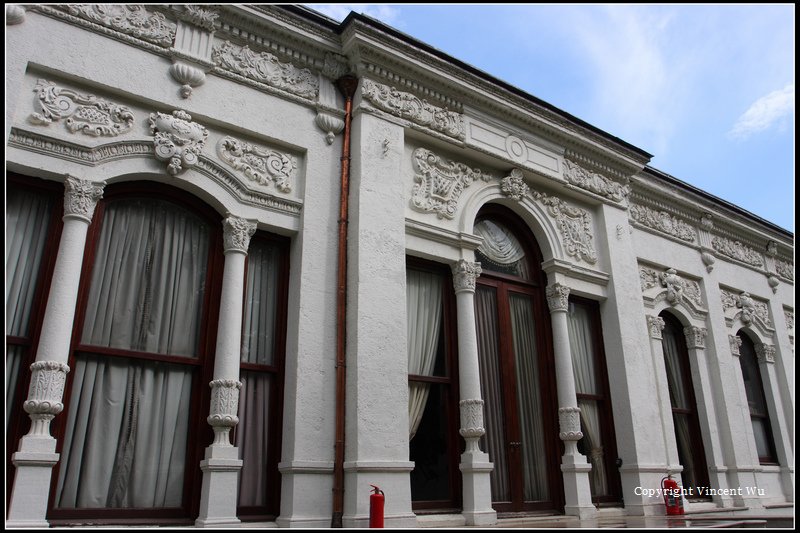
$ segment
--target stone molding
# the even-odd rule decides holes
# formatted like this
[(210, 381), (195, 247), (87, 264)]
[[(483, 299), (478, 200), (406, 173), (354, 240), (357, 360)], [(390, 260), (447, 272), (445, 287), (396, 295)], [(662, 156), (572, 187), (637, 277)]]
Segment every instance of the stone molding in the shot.
[(96, 137), (104, 136), (113, 137), (129, 131), (134, 124), (135, 120), (132, 112), (129, 108), (112, 103), (92, 95), (82, 95), (72, 90), (60, 88), (54, 83), (44, 79), (39, 79), (33, 91), (37, 93), (41, 112), (33, 112), (29, 118), (30, 122), (39, 125), (48, 126), (55, 121), (65, 119), (65, 126), (67, 130), (73, 133), (79, 132)]
[(747, 291), (738, 293), (725, 289), (721, 288), (720, 292), (720, 296), (727, 325), (731, 328), (735, 319), (738, 317), (745, 326), (754, 325), (758, 327), (766, 333), (770, 334), (774, 331), (772, 322), (770, 318), (767, 302), (753, 298)]
[(208, 131), (205, 127), (194, 122), (189, 114), (182, 110), (174, 110), (171, 115), (158, 112), (151, 114), (149, 120), (151, 132), (154, 136), (155, 156), (159, 161), (169, 161), (167, 169), (170, 174), (175, 176), (183, 172), (188, 168), (196, 165), (203, 150), (208, 137)]
[(281, 192), (288, 193), (292, 191), (292, 183), (297, 165), (295, 158), (280, 152), (248, 143), (227, 135), (217, 144), (217, 151), (220, 158), (226, 163), (243, 174), (248, 179), (264, 186), (274, 183), (276, 188)]
[(653, 316), (647, 315), (647, 319), (649, 334), (652, 339), (663, 340), (663, 330), (665, 327), (665, 322), (662, 317), (657, 316)]
[(702, 327), (694, 326), (688, 326), (684, 328), (684, 332), (687, 343), (687, 347), (690, 349), (705, 349), (705, 338), (707, 335), (707, 329)]
[(630, 187), (616, 182), (598, 173), (587, 170), (578, 163), (565, 157), (563, 168), (563, 176), (567, 182), (573, 185), (604, 197), (616, 202), (623, 202), (628, 196), (630, 192)]
[(524, 181), (522, 170), (515, 168), (511, 170), (510, 174), (501, 180), (501, 191), (507, 196), (514, 200), (519, 201), (530, 194), (530, 189)]
[(740, 348), (743, 342), (742, 338), (737, 335), (728, 334), (728, 337), (732, 355), (736, 356), (740, 356)]
[(775, 357), (776, 349), (774, 345), (769, 345), (764, 343), (756, 344), (755, 349), (757, 357), (759, 363), (775, 363)]
[(32, 374), (27, 399), (23, 404), (23, 408), (32, 420), (32, 424), (29, 435), (40, 437), (49, 437), (49, 424), (52, 419), (63, 410), (64, 406), (62, 402), (67, 373), (70, 371), (69, 365), (55, 361), (36, 361), (30, 367)]
[(275, 55), (265, 51), (258, 53), (252, 50), (248, 46), (240, 47), (226, 40), (221, 45), (213, 47), (212, 56), (212, 62), (220, 69), (232, 72), (244, 77), (301, 97), (307, 99), (316, 99), (319, 92), (319, 78), (308, 69), (298, 67), (291, 63), (280, 61)]
[(665, 211), (659, 211), (646, 206), (634, 204), (629, 209), (630, 220), (646, 227), (671, 236), (686, 242), (694, 243), (696, 240), (696, 232), (695, 228), (682, 219)]
[(559, 438), (564, 441), (577, 441), (584, 437), (581, 431), (580, 416), (581, 409), (577, 407), (560, 407), (558, 410), (560, 432), (559, 433)]
[(64, 218), (73, 217), (81, 219), (87, 223), (91, 222), (92, 218), (97, 202), (102, 198), (105, 182), (95, 182), (88, 180), (80, 179), (70, 175), (66, 175), (65, 183), (64, 210)]
[(393, 87), (381, 84), (364, 78), (361, 85), (361, 96), (377, 108), (392, 115), (408, 120), (418, 125), (422, 126), (463, 141), (465, 137), (465, 127), (463, 115), (432, 105), (425, 100), (421, 99), (410, 93), (399, 91)]
[(450, 266), (452, 267), (454, 290), (456, 294), (465, 291), (475, 293), (476, 280), (480, 275), (482, 271), (480, 262), (471, 263), (463, 259)]
[(53, 7), (66, 12), (75, 17), (103, 26), (144, 41), (164, 47), (170, 47), (174, 40), (177, 28), (177, 23), (167, 20), (163, 13), (147, 11), (143, 4), (67, 4)]
[(231, 446), (228, 435), (231, 428), (235, 426), (239, 422), (238, 413), (238, 408), (239, 392), (242, 387), (242, 383), (236, 380), (231, 380), (222, 379), (210, 381), (209, 385), (212, 390), (211, 395), (210, 410), (210, 414), (207, 418), (207, 422), (211, 425), (215, 433), (215, 439), (212, 446), (223, 446), (227, 447)]
[(257, 226), (256, 222), (230, 215), (223, 220), (223, 233), (224, 251), (226, 254), (230, 252), (237, 252), (247, 254), (251, 237), (255, 233)]
[(566, 312), (568, 309), (568, 300), (570, 292), (570, 288), (567, 286), (557, 282), (556, 282), (546, 286), (546, 296), (550, 313), (559, 312)]

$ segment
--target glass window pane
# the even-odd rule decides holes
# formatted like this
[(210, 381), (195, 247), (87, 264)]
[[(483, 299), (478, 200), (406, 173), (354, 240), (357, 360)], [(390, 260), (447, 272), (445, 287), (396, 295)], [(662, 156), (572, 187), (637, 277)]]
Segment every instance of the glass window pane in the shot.
[(595, 367), (595, 350), (592, 327), (590, 316), (590, 311), (586, 306), (570, 301), (568, 311), (568, 329), (576, 389), (576, 394), (589, 394), (596, 395), (600, 393)]
[(530, 279), (530, 271), (524, 249), (519, 241), (507, 227), (496, 221), (486, 219), (475, 223), (474, 233), (484, 239), (481, 245), (476, 252), (476, 260), (481, 262), (483, 270), (492, 271), (514, 275), (527, 280)]
[(270, 365), (274, 365), (276, 330), (280, 249), (272, 243), (261, 240), (252, 240), (248, 253), (247, 274), (241, 357), (242, 362)]
[(407, 269), (407, 312), (408, 374), (425, 376), (444, 375), (444, 357), (441, 340), (443, 315), (442, 296), (442, 290), (443, 280), (441, 275), (434, 273)]

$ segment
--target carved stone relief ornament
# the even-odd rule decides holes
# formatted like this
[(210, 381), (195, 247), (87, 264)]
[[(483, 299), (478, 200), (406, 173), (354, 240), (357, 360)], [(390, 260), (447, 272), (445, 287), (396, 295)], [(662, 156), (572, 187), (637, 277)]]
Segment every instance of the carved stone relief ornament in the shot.
[(732, 355), (736, 356), (740, 356), (740, 348), (742, 344), (742, 338), (737, 335), (729, 335), (729, 341)]
[(477, 179), (488, 181), (493, 177), (477, 169), (473, 169), (462, 163), (447, 160), (424, 148), (417, 148), (413, 153), (413, 164), (416, 171), (414, 178), (415, 184), (412, 193), (412, 207), (423, 212), (435, 212), (439, 218), (454, 218), (457, 207), (458, 201), (464, 189)]
[(463, 115), (433, 105), (409, 93), (399, 91), (394, 88), (366, 79), (362, 80), (362, 96), (378, 109), (436, 131), (448, 136), (463, 140), (465, 136), (465, 128)]
[(459, 402), (461, 426), (459, 432), (466, 442), (466, 452), (475, 451), (479, 451), (479, 440), (485, 433), (483, 422), (483, 400), (477, 399), (467, 399)]
[(25, 19), (26, 11), (24, 7), (14, 4), (5, 4), (6, 25), (14, 25), (22, 23)]
[(211, 446), (223, 446), (227, 447), (231, 446), (229, 435), (230, 429), (239, 423), (238, 415), (238, 406), (239, 392), (242, 387), (242, 383), (235, 380), (215, 380), (208, 383), (212, 390), (210, 408), (210, 414), (207, 418), (207, 422), (212, 426), (215, 434), (215, 439)]
[(570, 291), (569, 287), (556, 282), (547, 286), (546, 289), (546, 296), (551, 313), (561, 311), (566, 312), (568, 309), (568, 299)]
[(257, 224), (246, 219), (230, 215), (223, 220), (223, 240), (225, 254), (232, 251), (246, 254), (248, 250), (250, 239), (255, 232)]
[(213, 32), (216, 28), (219, 15), (218, 11), (190, 4), (186, 4), (184, 7), (184, 11), (180, 13), (179, 17), (192, 24)]
[(457, 293), (466, 291), (475, 293), (476, 278), (480, 276), (482, 271), (480, 262), (471, 263), (462, 259), (451, 266), (453, 277), (454, 291)]
[(571, 184), (609, 199), (616, 202), (621, 202), (629, 195), (630, 191), (629, 186), (623, 185), (612, 180), (598, 173), (589, 171), (575, 162), (565, 158), (563, 175), (567, 182)]
[(686, 282), (678, 275), (675, 269), (671, 268), (660, 275), (661, 284), (667, 289), (666, 299), (670, 304), (675, 305), (683, 299), (686, 286)]
[(177, 26), (174, 22), (168, 21), (162, 13), (146, 11), (144, 5), (138, 4), (121, 5), (117, 4), (73, 4), (58, 7), (72, 15), (101, 25), (149, 42), (166, 47), (171, 46), (174, 40)]
[(562, 407), (558, 409), (559, 421), (559, 426), (560, 430), (559, 435), (559, 439), (566, 441), (577, 441), (584, 437), (581, 431), (580, 420), (580, 408), (576, 407)]
[(748, 292), (743, 292), (737, 294), (725, 289), (721, 289), (720, 295), (727, 322), (729, 326), (733, 324), (733, 320), (738, 316), (743, 324), (748, 325), (754, 324), (766, 331), (773, 331), (773, 326), (769, 314), (769, 310), (766, 302), (754, 299), (750, 296)]
[(507, 196), (517, 201), (519, 201), (530, 193), (528, 185), (524, 182), (522, 170), (515, 168), (511, 170), (509, 177), (508, 175), (501, 180), (501, 191)]
[(743, 292), (739, 297), (737, 303), (737, 307), (741, 309), (741, 319), (743, 323), (747, 324), (751, 323), (755, 315), (756, 311), (754, 302), (750, 296), (747, 292)]
[(168, 172), (173, 175), (177, 175), (197, 163), (207, 140), (208, 132), (206, 128), (192, 121), (192, 117), (184, 111), (176, 110), (170, 115), (158, 112), (151, 114), (149, 120), (151, 132), (154, 136), (155, 152), (156, 158), (161, 161), (169, 161)]
[(325, 134), (326, 142), (330, 145), (333, 143), (335, 136), (343, 131), (345, 124), (342, 119), (329, 113), (327, 113), (319, 110), (315, 118), (315, 123)]
[(742, 244), (741, 242), (717, 236), (712, 239), (712, 246), (715, 251), (720, 254), (737, 260), (756, 267), (762, 267), (764, 263), (762, 255), (753, 249)]
[(80, 179), (70, 175), (66, 175), (65, 184), (64, 211), (64, 218), (76, 217), (90, 224), (97, 202), (102, 198), (105, 182), (95, 182), (88, 180)]
[(786, 324), (787, 329), (790, 333), (793, 333), (794, 325), (794, 313), (792, 310), (784, 309), (784, 313)]
[(705, 328), (694, 326), (689, 326), (684, 328), (684, 332), (686, 339), (688, 348), (693, 349), (705, 349), (705, 338), (707, 334), (707, 329)]
[(793, 262), (788, 261), (784, 261), (776, 258), (775, 262), (775, 266), (778, 276), (787, 280), (793, 282), (794, 278), (794, 266)]
[(39, 79), (34, 89), (38, 97), (41, 113), (32, 113), (29, 118), (32, 123), (46, 126), (54, 122), (65, 118), (65, 126), (71, 132), (81, 132), (87, 135), (112, 137), (117, 136), (130, 130), (135, 121), (133, 114), (129, 108), (112, 103), (92, 95), (81, 95), (71, 90), (60, 88), (50, 81)]
[(561, 230), (564, 248), (566, 253), (577, 260), (584, 260), (591, 264), (597, 263), (597, 254), (592, 245), (591, 219), (589, 213), (582, 209), (569, 205), (559, 198), (533, 191), (532, 197), (547, 207), (547, 211), (557, 222)]
[(659, 340), (663, 339), (662, 333), (665, 326), (665, 322), (662, 317), (656, 316), (647, 316), (649, 334), (651, 338)]
[(38, 361), (29, 366), (32, 373), (27, 400), (23, 403), (23, 408), (29, 415), (32, 421), (32, 425), (29, 434), (33, 436), (49, 437), (49, 424), (54, 417), (63, 410), (62, 400), (66, 379), (66, 375), (70, 370), (68, 365), (53, 361)]
[(665, 211), (657, 211), (648, 207), (640, 205), (632, 205), (629, 211), (631, 219), (647, 227), (672, 236), (687, 242), (694, 242), (696, 239), (696, 232), (694, 227), (677, 217)]
[(775, 355), (776, 351), (775, 346), (762, 343), (760, 343), (755, 346), (757, 357), (759, 363), (775, 363)]
[(226, 40), (222, 45), (214, 47), (212, 54), (212, 61), (217, 67), (296, 95), (306, 98), (316, 98), (319, 91), (319, 78), (308, 69), (298, 67), (290, 63), (282, 62), (274, 55), (266, 51), (258, 53), (254, 52), (247, 46), (239, 47)]
[(219, 143), (217, 147), (218, 154), (222, 160), (235, 169), (240, 171), (249, 179), (261, 185), (267, 186), (273, 182), (280, 192), (291, 192), (294, 175), (297, 166), (294, 157), (238, 140), (230, 136), (226, 136)]

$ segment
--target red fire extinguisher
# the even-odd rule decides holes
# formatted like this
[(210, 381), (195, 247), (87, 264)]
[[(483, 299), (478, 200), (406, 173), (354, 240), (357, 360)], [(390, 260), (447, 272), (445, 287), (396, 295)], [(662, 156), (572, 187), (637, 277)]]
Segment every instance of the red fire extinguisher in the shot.
[(371, 485), (374, 489), (370, 497), (369, 528), (384, 528), (384, 509), (385, 497), (384, 492), (375, 485)]
[(669, 475), (662, 479), (661, 486), (666, 508), (666, 515), (684, 515), (684, 507), (682, 495), (682, 491), (677, 482), (673, 480), (671, 475)]

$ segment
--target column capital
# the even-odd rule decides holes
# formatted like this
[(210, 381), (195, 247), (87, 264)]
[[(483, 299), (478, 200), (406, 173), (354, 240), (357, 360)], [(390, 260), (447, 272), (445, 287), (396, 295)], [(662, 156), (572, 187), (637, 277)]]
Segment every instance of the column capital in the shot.
[(65, 182), (64, 213), (64, 218), (78, 218), (90, 224), (97, 202), (102, 198), (105, 182), (95, 182), (88, 180), (78, 178), (68, 174), (67, 173)]
[(568, 309), (568, 299), (570, 292), (570, 288), (567, 286), (557, 282), (556, 282), (546, 286), (546, 296), (551, 313), (558, 312), (566, 312)]
[(227, 255), (228, 252), (237, 252), (247, 254), (250, 239), (255, 232), (257, 225), (255, 222), (242, 218), (231, 215), (223, 220), (223, 229), (224, 251)]
[(32, 423), (29, 435), (36, 436), (49, 436), (49, 425), (51, 420), (62, 411), (64, 406), (62, 400), (67, 374), (70, 370), (69, 365), (56, 361), (36, 361), (30, 367), (32, 374), (27, 399), (23, 405), (23, 409), (28, 413)]
[(471, 263), (463, 259), (450, 266), (452, 267), (454, 288), (456, 293), (466, 291), (475, 293), (476, 280), (482, 272), (481, 265), (479, 262)]
[(740, 348), (742, 344), (742, 338), (737, 335), (729, 334), (729, 341), (732, 355), (736, 356), (740, 356)]
[(759, 363), (765, 362), (774, 364), (775, 360), (775, 354), (776, 350), (774, 345), (770, 345), (762, 343), (760, 343), (755, 346), (755, 349)]
[(691, 349), (705, 349), (705, 338), (707, 334), (707, 329), (705, 328), (694, 326), (688, 326), (684, 328), (684, 333), (686, 337), (687, 347)]
[(665, 326), (665, 323), (662, 317), (656, 316), (650, 316), (646, 316), (648, 324), (649, 334), (651, 338), (661, 340), (662, 338), (662, 332)]
[(461, 436), (465, 439), (467, 446), (467, 451), (480, 451), (478, 441), (485, 433), (483, 418), (483, 408), (484, 402), (480, 399), (468, 399), (459, 401), (461, 425), (459, 432)]
[(560, 433), (559, 434), (560, 439), (566, 441), (575, 441), (579, 440), (583, 437), (583, 433), (581, 432), (580, 415), (581, 411), (579, 407), (571, 406), (566, 407), (562, 407), (558, 409)]
[(209, 385), (212, 390), (210, 406), (210, 414), (206, 421), (213, 427), (215, 434), (215, 440), (212, 446), (220, 446), (229, 447), (231, 446), (228, 436), (230, 429), (239, 423), (238, 408), (239, 392), (242, 387), (242, 383), (237, 380), (224, 379), (210, 381)]

